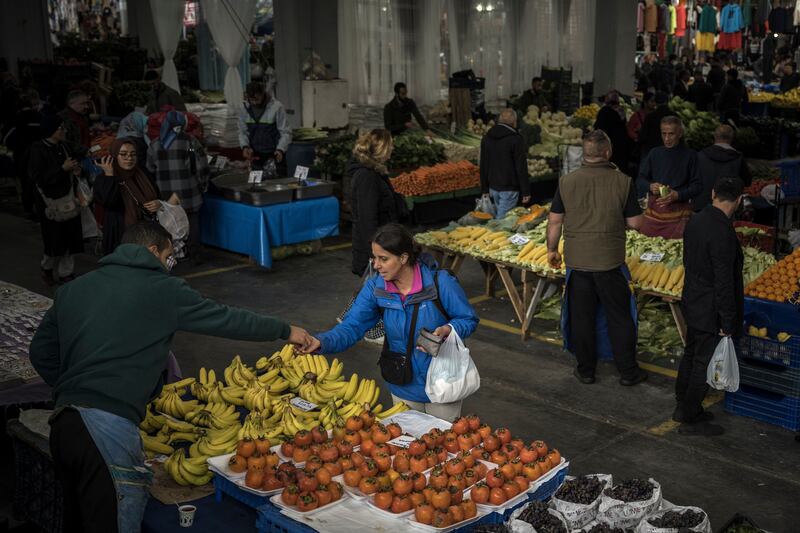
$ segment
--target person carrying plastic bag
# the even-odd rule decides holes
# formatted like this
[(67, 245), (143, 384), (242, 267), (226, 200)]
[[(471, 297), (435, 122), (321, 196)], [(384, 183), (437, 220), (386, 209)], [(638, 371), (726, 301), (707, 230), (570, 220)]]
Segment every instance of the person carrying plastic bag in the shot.
[[(719, 435), (725, 432), (721, 426), (710, 424), (714, 414), (703, 410), (702, 402), (708, 389), (708, 372), (712, 371), (712, 383), (716, 382), (717, 360), (715, 353), (719, 346), (720, 356), (730, 363), (735, 363), (731, 337), (739, 335), (742, 329), (744, 301), (743, 286), (743, 253), (731, 220), (743, 197), (743, 182), (737, 178), (721, 178), (716, 182), (712, 191), (712, 203), (690, 219), (683, 235), (683, 257), (685, 277), (682, 299), (682, 308), (687, 328), (685, 353), (681, 361), (676, 382), (676, 407), (672, 419), (680, 423), (679, 434), (710, 436)], [(727, 347), (731, 349), (727, 357), (721, 352)], [(715, 362), (713, 368), (708, 368), (713, 356)]]

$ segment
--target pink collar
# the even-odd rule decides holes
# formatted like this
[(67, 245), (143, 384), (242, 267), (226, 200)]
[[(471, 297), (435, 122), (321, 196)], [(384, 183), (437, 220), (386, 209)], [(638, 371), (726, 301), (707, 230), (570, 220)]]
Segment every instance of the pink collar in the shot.
[[(419, 264), (416, 264), (414, 270), (414, 276), (411, 289), (408, 295), (414, 294), (420, 292), (423, 288), (421, 270)], [(399, 294), (402, 301), (404, 301), (407, 295), (403, 295), (393, 281), (385, 281), (385, 290), (390, 293), (394, 293)]]

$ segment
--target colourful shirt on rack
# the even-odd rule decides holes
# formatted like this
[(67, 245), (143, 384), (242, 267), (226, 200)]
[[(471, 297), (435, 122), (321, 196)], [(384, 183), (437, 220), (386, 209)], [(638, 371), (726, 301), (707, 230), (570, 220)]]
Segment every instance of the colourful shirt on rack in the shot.
[(675, 35), (679, 37), (684, 36), (686, 31), (687, 25), (687, 12), (685, 4), (680, 4), (676, 9), (676, 26)]
[(721, 26), (721, 31), (725, 33), (735, 33), (740, 31), (744, 28), (744, 23), (740, 5), (733, 3), (731, 3), (723, 7), (720, 18)]
[(718, 29), (716, 15), (716, 10), (710, 4), (706, 4), (701, 12), (698, 27), (698, 32), (709, 33), (716, 33)]
[(666, 25), (667, 33), (671, 35), (675, 35), (676, 25), (676, 11), (675, 7), (671, 4), (669, 4), (667, 10), (668, 8), (668, 22)]

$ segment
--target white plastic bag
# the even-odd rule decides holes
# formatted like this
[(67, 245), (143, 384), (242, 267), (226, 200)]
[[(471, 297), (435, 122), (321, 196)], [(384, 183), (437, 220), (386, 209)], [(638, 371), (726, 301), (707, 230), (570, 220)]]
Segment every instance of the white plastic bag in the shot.
[(712, 388), (729, 392), (736, 392), (739, 387), (739, 374), (738, 363), (732, 338), (727, 336), (721, 338), (709, 363), (707, 370), (707, 382)]
[(642, 501), (626, 502), (616, 499), (603, 493), (597, 515), (597, 521), (608, 525), (613, 528), (628, 529), (632, 529), (636, 527), (642, 519), (661, 507), (662, 499), (662, 493), (660, 484), (651, 478), (649, 481), (653, 486), (653, 492), (651, 497), (647, 500)]
[(425, 391), (431, 402), (436, 403), (446, 403), (453, 402), (463, 399), (477, 391), (480, 386), (480, 376), (467, 348), (454, 328), (451, 327), (451, 331), (439, 350), (438, 356), (433, 358), (429, 366), (426, 380)]
[(173, 243), (174, 252), (175, 258), (181, 258), (185, 256), (184, 246), (189, 233), (189, 223), (187, 215), (183, 208), (178, 205), (174, 205), (164, 201), (160, 201), (161, 206), (157, 213), (157, 219), (160, 225), (166, 229), (171, 234)]
[(496, 208), (491, 199), (488, 195), (483, 195), (476, 200), (476, 206), (475, 210), (492, 215), (494, 217), (497, 213)]
[[(644, 519), (640, 523), (635, 530), (635, 533), (677, 533), (681, 532), (712, 533), (711, 525), (707, 515), (702, 509), (695, 507), (691, 507), (673, 506), (675, 507), (665, 508), (650, 514)], [(701, 523), (696, 526), (689, 528), (665, 528), (657, 527), (649, 523), (648, 519), (660, 517), (667, 512), (670, 511), (681, 513), (690, 510), (697, 512), (702, 513), (704, 517)]]
[[(599, 496), (592, 503), (587, 505), (561, 500), (555, 494), (550, 501), (550, 507), (558, 511), (563, 517), (569, 526), (569, 530), (579, 529), (594, 521), (598, 511), (602, 495), (602, 490), (612, 486), (613, 480), (612, 475), (600, 474), (593, 474), (585, 477), (596, 477), (602, 484), (602, 489)], [(573, 478), (567, 477), (568, 480)]]

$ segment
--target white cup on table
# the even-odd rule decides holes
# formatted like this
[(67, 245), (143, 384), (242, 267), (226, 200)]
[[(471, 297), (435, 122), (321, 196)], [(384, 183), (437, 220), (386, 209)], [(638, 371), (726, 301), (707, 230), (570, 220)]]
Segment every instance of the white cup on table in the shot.
[(194, 516), (196, 511), (196, 507), (192, 505), (183, 505), (178, 507), (179, 513), (179, 522), (181, 527), (191, 527), (193, 524)]

